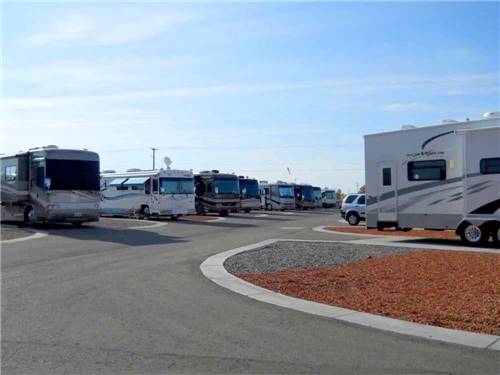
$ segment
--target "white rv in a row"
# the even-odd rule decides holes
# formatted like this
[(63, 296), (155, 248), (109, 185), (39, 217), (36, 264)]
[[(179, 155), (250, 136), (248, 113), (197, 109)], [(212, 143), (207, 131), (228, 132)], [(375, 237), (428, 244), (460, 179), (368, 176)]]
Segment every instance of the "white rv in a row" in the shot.
[(99, 157), (97, 153), (84, 150), (76, 150), (60, 149), (56, 145), (32, 149), (12, 155), (0, 157), (1, 185), (1, 220), (17, 220), (31, 223), (42, 222), (67, 222), (77, 226), (85, 222), (97, 221), (99, 217)]
[(418, 128), (407, 126), (401, 130), (369, 135), (365, 136), (365, 156), (367, 212), (367, 228), (395, 227), (399, 229), (422, 228), (439, 230), (452, 229), (468, 244), (477, 244), (485, 242), (491, 236), (496, 243), (500, 243), (500, 116), (491, 113), (485, 115), (485, 119), (474, 121), (454, 122), (449, 120), (440, 125)]
[(192, 171), (167, 169), (151, 170), (130, 169), (126, 172), (104, 171), (101, 175), (101, 215), (128, 216), (137, 216), (145, 218), (152, 216), (169, 216), (173, 219), (195, 212), (194, 180)]

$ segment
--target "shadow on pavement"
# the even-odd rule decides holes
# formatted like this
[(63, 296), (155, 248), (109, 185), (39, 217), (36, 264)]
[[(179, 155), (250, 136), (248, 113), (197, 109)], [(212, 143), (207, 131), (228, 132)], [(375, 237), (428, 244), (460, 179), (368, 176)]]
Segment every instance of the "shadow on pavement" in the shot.
[[(442, 239), (420, 238), (414, 238), (412, 239), (403, 239), (396, 241), (398, 242), (412, 244), (440, 245), (453, 247), (455, 246), (464, 247), (465, 245), (458, 239)], [(481, 245), (479, 248), (498, 249), (500, 250), (499, 246), (490, 241), (490, 242)], [(471, 250), (479, 247), (470, 246)]]
[(79, 228), (75, 228), (70, 225), (60, 224), (38, 224), (32, 226), (32, 228), (42, 230), (50, 235), (58, 236), (81, 241), (96, 241), (109, 242), (132, 246), (141, 246), (187, 242), (187, 241), (176, 237), (163, 235), (154, 231), (139, 229), (126, 229), (128, 228), (119, 229), (106, 227), (94, 226), (91, 224), (85, 224)]

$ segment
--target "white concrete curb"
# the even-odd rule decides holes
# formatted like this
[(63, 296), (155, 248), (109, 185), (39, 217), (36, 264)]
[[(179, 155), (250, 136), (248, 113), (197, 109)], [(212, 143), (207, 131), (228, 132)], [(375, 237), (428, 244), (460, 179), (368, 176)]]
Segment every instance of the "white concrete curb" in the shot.
[[(233, 255), (243, 252), (260, 248), (278, 241), (281, 239), (271, 239), (226, 251), (209, 257), (199, 266), (203, 275), (215, 283), (232, 291), (256, 300), (312, 314), (388, 331), (456, 344), (464, 345), (473, 347), (500, 351), (500, 336), (475, 333), (415, 323), (347, 309), (304, 300), (280, 294), (247, 282), (227, 272), (223, 265), (226, 259)], [(335, 242), (346, 242), (344, 241), (331, 241)]]
[(14, 243), (19, 242), (30, 240), (38, 239), (49, 235), (46, 233), (40, 232), (36, 232), (32, 234), (27, 236), (13, 239), (8, 240), (4, 240), (0, 241), (0, 244)]
[(315, 231), (325, 233), (341, 235), (349, 235), (361, 237), (370, 237), (371, 239), (348, 240), (341, 242), (367, 245), (397, 247), (404, 247), (420, 249), (445, 250), (448, 251), (462, 251), (480, 253), (500, 254), (500, 251), (491, 248), (477, 247), (464, 246), (452, 244), (448, 245), (443, 245), (429, 244), (417, 242), (407, 242), (412, 240), (417, 241), (425, 239), (421, 237), (395, 236), (379, 235), (373, 235), (343, 232), (323, 229), (327, 226), (319, 226), (312, 228)]

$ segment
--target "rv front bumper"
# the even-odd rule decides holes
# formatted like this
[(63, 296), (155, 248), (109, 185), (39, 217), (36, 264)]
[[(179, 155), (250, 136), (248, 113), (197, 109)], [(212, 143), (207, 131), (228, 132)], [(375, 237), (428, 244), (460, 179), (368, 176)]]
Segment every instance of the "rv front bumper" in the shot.
[(248, 201), (242, 201), (241, 204), (241, 208), (243, 209), (247, 208), (252, 209), (259, 209), (261, 208), (261, 204), (260, 200), (250, 200)]
[(82, 210), (55, 209), (48, 209), (46, 216), (46, 221), (57, 222), (84, 222), (99, 221), (99, 210), (90, 210), (86, 209)]
[(46, 221), (61, 222), (81, 222), (98, 221), (100, 213), (99, 204), (97, 203), (53, 203), (46, 206), (45, 219)]

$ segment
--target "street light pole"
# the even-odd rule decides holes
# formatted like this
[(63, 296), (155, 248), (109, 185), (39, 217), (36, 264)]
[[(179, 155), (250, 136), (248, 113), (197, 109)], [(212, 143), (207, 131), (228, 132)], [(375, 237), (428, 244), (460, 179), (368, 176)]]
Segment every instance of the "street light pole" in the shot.
[(152, 159), (153, 157), (153, 170), (155, 170), (155, 154), (158, 149), (158, 148), (151, 147), (151, 149), (153, 152)]

